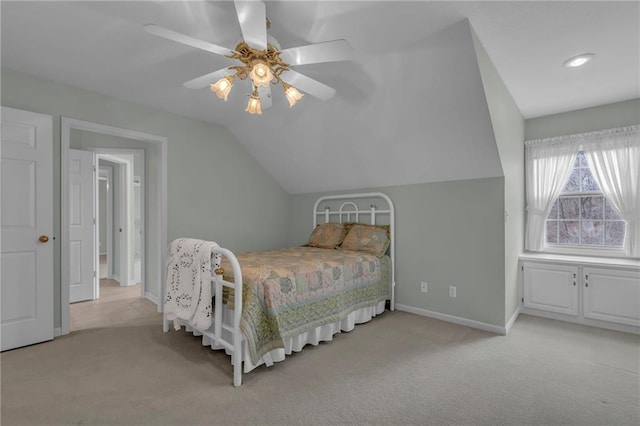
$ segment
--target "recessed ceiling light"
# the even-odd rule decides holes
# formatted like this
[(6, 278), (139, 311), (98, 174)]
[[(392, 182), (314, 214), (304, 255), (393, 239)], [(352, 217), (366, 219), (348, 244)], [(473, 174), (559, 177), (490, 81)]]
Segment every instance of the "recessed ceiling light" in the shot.
[(582, 66), (591, 60), (595, 55), (596, 54), (591, 53), (586, 53), (571, 58), (567, 60), (564, 62), (564, 66), (569, 68), (573, 68)]

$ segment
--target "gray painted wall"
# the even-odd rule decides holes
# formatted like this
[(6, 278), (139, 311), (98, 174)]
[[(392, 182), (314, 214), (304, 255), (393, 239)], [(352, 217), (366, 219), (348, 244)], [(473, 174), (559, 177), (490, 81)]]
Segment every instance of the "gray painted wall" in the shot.
[[(524, 244), (524, 119), (482, 46), (477, 43), (475, 47), (486, 103), (474, 116), (474, 120), (485, 120), (490, 125), (491, 135), (478, 135), (477, 144), (484, 144), (490, 147), (487, 155), (499, 155), (498, 163), (505, 177), (484, 178), (356, 190), (351, 192), (380, 191), (390, 196), (396, 207), (396, 300), (397, 304), (503, 327), (518, 307), (518, 288), (517, 257), (521, 254)], [(290, 245), (299, 245), (307, 241), (312, 228), (313, 205), (318, 197), (327, 193), (292, 195), (291, 225), (289, 239)], [(429, 291), (425, 294), (420, 292), (420, 281), (428, 281)], [(449, 298), (450, 285), (457, 286), (457, 298)], [(505, 209), (508, 209), (510, 219), (505, 223)]]
[(505, 186), (504, 198), (505, 210), (504, 236), (505, 254), (504, 296), (505, 304), (505, 324), (513, 317), (520, 303), (518, 264), (518, 258), (524, 249), (525, 199), (524, 142), (524, 118), (488, 55), (474, 32), (473, 32), (477, 58), (487, 101), (504, 176)]
[[(523, 121), (511, 97), (482, 47), (476, 44), (477, 57), (504, 177), (399, 186), (374, 189), (387, 193), (397, 205), (397, 303), (495, 325), (503, 326), (518, 306), (518, 297), (516, 260), (523, 248), (524, 220), (524, 179), (523, 140), (571, 134), (640, 123), (640, 99), (623, 102)], [(38, 79), (8, 70), (2, 70), (2, 103), (7, 106), (54, 115), (55, 198), (59, 201), (59, 119), (62, 115), (169, 137), (169, 240), (184, 235), (212, 239), (236, 251), (268, 249), (305, 243), (311, 230), (311, 209), (319, 194), (287, 195), (225, 129), (214, 125), (184, 118), (127, 103), (90, 92)], [(59, 246), (56, 244), (56, 295), (59, 299)], [(455, 300), (448, 297), (448, 285), (458, 286), (458, 296)], [(425, 295), (419, 292), (419, 281), (429, 281), (429, 293)], [(59, 233), (59, 205), (55, 205), (54, 218)], [(505, 208), (509, 214), (507, 222), (503, 221)], [(153, 161), (149, 161), (147, 171), (149, 175)], [(59, 325), (59, 312), (56, 307), (56, 320)]]
[(640, 98), (568, 112), (526, 120), (525, 125), (525, 139), (529, 140), (595, 131), (640, 124)]
[[(60, 235), (60, 117), (64, 116), (166, 137), (168, 141), (168, 213), (167, 224), (169, 241), (180, 236), (190, 236), (213, 240), (233, 250), (240, 251), (283, 247), (286, 242), (290, 210), (290, 197), (229, 132), (220, 126), (179, 116), (123, 101), (97, 93), (76, 88), (3, 68), (1, 78), (1, 102), (3, 106), (52, 115), (53, 119), (54, 165), (54, 235)], [(60, 327), (60, 238), (54, 240), (54, 327)]]
[[(396, 303), (422, 309), (451, 315), (499, 326), (504, 326), (504, 263), (505, 255), (503, 211), (504, 207), (504, 177), (364, 189), (356, 192), (380, 191), (390, 196), (396, 207)], [(299, 245), (307, 242), (312, 229), (312, 214), (314, 203), (321, 194), (292, 195), (292, 209), (289, 245)], [(457, 286), (457, 298), (448, 298), (448, 288), (451, 284)], [(420, 293), (420, 281), (428, 281), (429, 289), (428, 294)]]
[[(519, 305), (519, 295), (517, 261), (524, 248), (524, 120), (517, 106), (485, 51), (474, 35), (475, 49), (482, 82), (493, 133), (492, 143), (496, 145), (504, 177), (420, 184), (358, 190), (353, 192), (381, 191), (390, 196), (396, 207), (396, 303), (410, 307), (459, 317), (502, 327), (509, 321)], [(315, 201), (321, 194), (292, 195), (292, 220), (289, 239), (291, 246), (307, 242), (312, 226), (312, 212)], [(450, 298), (447, 293), (450, 285), (457, 286), (457, 298)], [(429, 291), (425, 294), (420, 292), (420, 281), (429, 282)], [(505, 222), (505, 211), (509, 214)]]

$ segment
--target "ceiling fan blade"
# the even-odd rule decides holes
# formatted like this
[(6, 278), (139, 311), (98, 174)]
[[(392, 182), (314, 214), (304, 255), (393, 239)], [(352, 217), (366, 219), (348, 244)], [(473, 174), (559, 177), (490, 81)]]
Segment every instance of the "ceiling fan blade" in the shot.
[(318, 63), (341, 61), (351, 59), (353, 50), (349, 43), (343, 39), (331, 41), (281, 50), (280, 58), (289, 65), (298, 65)]
[(266, 50), (267, 46), (266, 15), (266, 8), (264, 3), (260, 1), (235, 1), (236, 10), (244, 41), (250, 46), (258, 50)]
[(221, 78), (225, 76), (234, 73), (227, 68), (223, 68), (208, 74), (201, 76), (189, 81), (183, 83), (183, 86), (192, 89), (201, 89), (206, 87), (214, 83)]
[(280, 77), (283, 81), (308, 94), (324, 101), (331, 99), (334, 95), (336, 90), (318, 81), (292, 70), (289, 70), (282, 73)]
[(221, 46), (197, 39), (191, 37), (159, 26), (155, 24), (148, 24), (143, 27), (148, 33), (179, 43), (216, 54), (226, 56), (235, 52), (222, 46)]
[(267, 86), (269, 87), (258, 87), (258, 91), (260, 99), (261, 108), (264, 109), (268, 108), (272, 106), (272, 101), (271, 86)]

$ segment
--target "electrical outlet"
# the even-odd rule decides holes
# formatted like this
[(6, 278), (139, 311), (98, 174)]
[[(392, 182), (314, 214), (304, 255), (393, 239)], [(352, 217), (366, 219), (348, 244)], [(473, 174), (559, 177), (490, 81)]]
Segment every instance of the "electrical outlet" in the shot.
[(428, 285), (426, 281), (422, 281), (421, 284), (421, 292), (427, 293), (428, 291)]
[(454, 286), (449, 286), (449, 297), (454, 298), (456, 298), (456, 287)]

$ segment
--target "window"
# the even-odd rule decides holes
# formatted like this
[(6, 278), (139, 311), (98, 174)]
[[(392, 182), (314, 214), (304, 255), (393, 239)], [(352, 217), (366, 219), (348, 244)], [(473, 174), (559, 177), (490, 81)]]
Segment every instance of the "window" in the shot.
[(625, 223), (619, 213), (607, 198), (603, 194), (592, 174), (583, 153), (579, 152), (574, 162), (572, 171), (560, 195), (554, 202), (551, 211), (546, 220), (546, 244), (556, 246), (581, 246), (593, 248), (622, 248), (625, 235)]
[(640, 225), (638, 207), (640, 203), (640, 126), (630, 126), (613, 129), (525, 141), (525, 175), (527, 220), (525, 235), (525, 249), (529, 251), (640, 258)]

